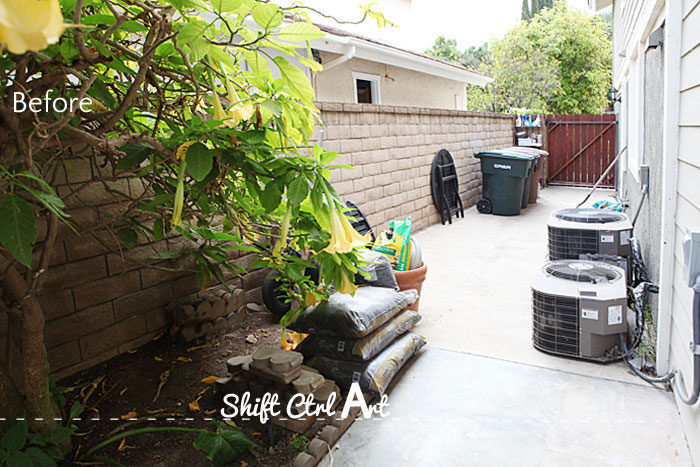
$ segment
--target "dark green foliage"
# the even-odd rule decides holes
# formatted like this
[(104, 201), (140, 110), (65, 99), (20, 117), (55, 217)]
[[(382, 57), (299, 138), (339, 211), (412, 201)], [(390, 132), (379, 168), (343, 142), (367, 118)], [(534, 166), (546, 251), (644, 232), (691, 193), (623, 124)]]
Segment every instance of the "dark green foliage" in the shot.
[(521, 19), (522, 21), (526, 21), (530, 19), (531, 17), (530, 9), (529, 4), (529, 0), (524, 0), (522, 1), (521, 14)]

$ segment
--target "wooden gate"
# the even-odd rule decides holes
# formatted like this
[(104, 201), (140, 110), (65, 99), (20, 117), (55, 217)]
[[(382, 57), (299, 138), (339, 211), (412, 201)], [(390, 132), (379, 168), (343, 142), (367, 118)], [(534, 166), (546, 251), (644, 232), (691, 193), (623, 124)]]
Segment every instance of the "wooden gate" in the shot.
[[(546, 116), (546, 149), (549, 153), (547, 173), (547, 183), (555, 185), (580, 186), (593, 186), (613, 161), (616, 154), (616, 119), (614, 114), (560, 114)], [(599, 186), (612, 188), (615, 184), (615, 171), (611, 170)]]

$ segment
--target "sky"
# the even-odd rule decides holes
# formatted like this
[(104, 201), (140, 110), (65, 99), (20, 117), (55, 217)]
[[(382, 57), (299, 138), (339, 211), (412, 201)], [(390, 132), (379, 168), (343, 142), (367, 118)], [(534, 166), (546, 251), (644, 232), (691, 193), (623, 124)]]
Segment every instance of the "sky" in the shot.
[[(332, 21), (315, 16), (313, 20), (369, 37), (385, 41), (404, 48), (420, 52), (430, 47), (438, 36), (442, 35), (456, 40), (460, 50), (501, 37), (520, 21), (522, 0), (332, 0), (305, 0), (304, 4), (346, 20), (356, 20), (362, 15), (358, 5), (365, 5), (372, 2), (376, 3), (373, 9), (379, 10), (391, 21), (397, 24), (399, 28), (386, 28), (378, 29), (374, 21), (367, 21), (360, 25), (336, 24)], [(593, 14), (587, 6), (587, 0), (566, 0), (573, 8)]]

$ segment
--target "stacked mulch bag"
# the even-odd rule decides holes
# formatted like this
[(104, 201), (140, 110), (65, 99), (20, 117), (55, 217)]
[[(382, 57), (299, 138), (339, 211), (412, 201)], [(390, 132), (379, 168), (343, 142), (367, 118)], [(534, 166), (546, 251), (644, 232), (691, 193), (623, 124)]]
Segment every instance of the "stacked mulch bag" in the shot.
[(357, 282), (362, 284), (353, 296), (347, 294), (335, 293), (326, 301), (308, 308), (289, 326), (293, 330), (310, 335), (296, 348), (304, 355), (307, 363), (326, 377), (335, 380), (339, 386), (346, 388), (357, 381), (363, 391), (378, 396), (383, 395), (392, 379), (400, 369), (426, 342), (422, 336), (409, 332), (421, 318), (417, 312), (405, 309), (419, 298), (416, 290), (399, 291), (389, 260), (380, 253), (369, 251), (362, 254), (368, 265), (364, 268), (369, 277), (357, 276)]

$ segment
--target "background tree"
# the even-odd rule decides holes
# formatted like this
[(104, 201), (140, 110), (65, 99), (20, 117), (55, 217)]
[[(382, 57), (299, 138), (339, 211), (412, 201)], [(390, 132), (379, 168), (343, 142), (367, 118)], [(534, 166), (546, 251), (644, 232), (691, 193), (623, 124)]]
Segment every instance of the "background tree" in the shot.
[(464, 66), (471, 69), (476, 70), (483, 64), (488, 62), (490, 59), (489, 48), (489, 44), (486, 42), (479, 46), (470, 46), (464, 51), (461, 63)]
[(524, 0), (522, 1), (521, 12), (521, 19), (522, 21), (526, 21), (530, 19), (531, 17), (530, 9), (529, 4), (529, 0)]
[(600, 18), (569, 9), (565, 1), (559, 1), (551, 8), (545, 8), (529, 21), (522, 23), (508, 32), (504, 38), (491, 44), (490, 61), (483, 64), (478, 70), (495, 78), (495, 82), (484, 88), (469, 85), (467, 93), (468, 108), (472, 110), (509, 111), (514, 108), (525, 109), (534, 112), (571, 113), (593, 113), (605, 111), (607, 103), (607, 92), (610, 86), (612, 74), (612, 43)]
[(453, 39), (448, 39), (443, 36), (439, 36), (431, 48), (425, 51), (425, 53), (466, 67), (475, 70), (485, 61), (488, 59), (489, 44), (485, 43), (480, 46), (471, 46), (464, 51), (460, 51), (457, 47), (457, 42)]
[(425, 53), (429, 55), (449, 61), (454, 63), (461, 64), (464, 58), (464, 53), (458, 50), (456, 40), (452, 39), (447, 39), (443, 34), (435, 40), (435, 42), (431, 48), (426, 50)]

